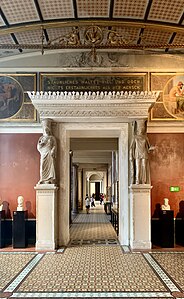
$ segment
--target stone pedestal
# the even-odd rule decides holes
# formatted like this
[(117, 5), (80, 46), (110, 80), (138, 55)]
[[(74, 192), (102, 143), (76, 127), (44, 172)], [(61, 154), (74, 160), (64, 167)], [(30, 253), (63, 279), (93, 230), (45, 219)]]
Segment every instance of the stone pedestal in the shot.
[(151, 216), (150, 197), (151, 185), (149, 184), (135, 185), (134, 184), (130, 186), (130, 245), (132, 249), (151, 249)]
[(56, 185), (52, 184), (37, 184), (35, 188), (36, 190), (36, 250), (52, 250), (56, 249), (57, 245), (57, 192), (58, 188)]

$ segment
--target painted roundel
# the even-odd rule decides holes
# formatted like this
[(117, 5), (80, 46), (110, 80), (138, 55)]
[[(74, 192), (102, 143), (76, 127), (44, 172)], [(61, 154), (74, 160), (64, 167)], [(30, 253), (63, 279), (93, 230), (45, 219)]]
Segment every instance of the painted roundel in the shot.
[(177, 119), (184, 119), (184, 74), (179, 74), (174, 76), (169, 79), (164, 88), (163, 93), (163, 102), (166, 109), (171, 115)]
[(16, 80), (9, 76), (0, 76), (0, 119), (4, 119), (9, 118), (15, 115), (21, 109), (23, 102), (23, 91), (21, 86)]

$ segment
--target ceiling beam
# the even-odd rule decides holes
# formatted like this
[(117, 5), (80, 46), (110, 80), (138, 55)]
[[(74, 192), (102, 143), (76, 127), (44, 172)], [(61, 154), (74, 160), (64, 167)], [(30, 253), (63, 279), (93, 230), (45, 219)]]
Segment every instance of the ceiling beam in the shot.
[[(178, 33), (174, 32), (173, 33), (169, 41), (169, 44), (172, 44), (177, 34)], [(184, 11), (178, 23), (178, 25), (182, 25), (182, 24), (184, 20)], [(168, 52), (169, 50), (169, 48), (167, 48), (166, 47), (165, 52)]]
[[(152, 0), (149, 0), (146, 10), (144, 17), (144, 21), (146, 22), (148, 18), (149, 13), (152, 5)], [(141, 38), (142, 40), (141, 36), (142, 36), (144, 32), (144, 28), (141, 28), (138, 41), (137, 40), (137, 44), (140, 44), (141, 42)]]
[[(0, 6), (0, 14), (4, 22), (8, 28), (10, 27), (9, 23), (2, 9), (1, 8)], [(18, 45), (19, 44), (15, 35), (12, 31), (10, 34), (15, 44)], [(22, 51), (21, 47), (20, 49), (19, 47), (18, 49), (21, 54)]]
[(110, 3), (109, 15), (109, 19), (111, 19), (111, 21), (113, 17), (114, 5), (114, 0), (111, 0)]
[(0, 28), (0, 36), (7, 34), (26, 31), (35, 30), (42, 30), (42, 28), (46, 29), (51, 28), (75, 27), (77, 26), (79, 27), (95, 25), (98, 26), (106, 26), (104, 27), (113, 26), (119, 26), (139, 28), (161, 30), (167, 32), (175, 32), (183, 34), (184, 32), (184, 26), (182, 25), (166, 23), (146, 21), (132, 20), (129, 19), (125, 20), (95, 20), (89, 19), (87, 20), (60, 21), (46, 22), (38, 22), (27, 24), (27, 23), (16, 25), (9, 25), (9, 26), (5, 28), (5, 27)]
[[(39, 5), (38, 0), (34, 0), (35, 6), (39, 17), (41, 22), (44, 22), (43, 16)], [(46, 29), (43, 29), (46, 41), (47, 41), (48, 43), (49, 39)]]
[(75, 19), (78, 19), (78, 13), (76, 0), (73, 0), (73, 7), (74, 15)]

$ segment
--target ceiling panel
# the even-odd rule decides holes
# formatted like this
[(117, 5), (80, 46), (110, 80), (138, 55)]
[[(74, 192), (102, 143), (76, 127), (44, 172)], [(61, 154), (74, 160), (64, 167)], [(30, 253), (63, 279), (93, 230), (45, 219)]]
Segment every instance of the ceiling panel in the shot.
[(42, 40), (42, 31), (40, 30), (36, 30), (32, 31), (18, 32), (16, 34), (16, 37), (19, 43), (22, 44), (41, 44)]
[(38, 21), (39, 19), (37, 11), (33, 0), (16, 0), (12, 1), (6, 0), (1, 0), (1, 8), (6, 17), (6, 18), (9, 23), (10, 24), (14, 24), (27, 22)]
[(111, 0), (87, 0), (89, 1), (83, 0), (77, 0), (77, 7), (78, 17), (109, 17), (110, 1)]
[(181, 44), (183, 44), (184, 46), (184, 33), (182, 34), (177, 34), (174, 39), (173, 43), (176, 44), (176, 43)]
[(11, 36), (12, 35), (7, 34), (9, 35), (4, 35), (0, 36), (0, 44), (14, 44), (13, 40)]
[(145, 12), (147, 7), (148, 0), (115, 0), (114, 3), (114, 10), (113, 17), (115, 18), (119, 18), (144, 19)]
[(117, 32), (128, 41), (132, 41), (130, 42), (132, 43), (138, 40), (140, 32), (140, 29), (139, 28), (131, 27), (119, 27), (115, 26), (117, 27), (111, 28), (117, 31), (115, 32)]
[(72, 32), (72, 28), (70, 27), (66, 27), (62, 28), (51, 28), (47, 29), (47, 32), (49, 37), (49, 41), (53, 41), (54, 39), (58, 39), (63, 36), (67, 36), (66, 35), (71, 33)]
[(179, 1), (173, 0), (153, 0), (149, 15), (148, 19), (151, 20), (158, 21), (162, 21), (174, 23), (178, 23), (184, 11), (184, 0)]
[(52, 19), (69, 18), (73, 18), (74, 16), (73, 4), (72, 0), (64, 0), (60, 1), (56, 0), (38, 0), (38, 1), (42, 14), (44, 20)]
[(169, 32), (161, 31), (150, 29), (145, 29), (143, 34), (143, 38), (142, 39), (141, 44), (150, 44), (154, 45), (155, 44), (168, 43), (172, 34)]

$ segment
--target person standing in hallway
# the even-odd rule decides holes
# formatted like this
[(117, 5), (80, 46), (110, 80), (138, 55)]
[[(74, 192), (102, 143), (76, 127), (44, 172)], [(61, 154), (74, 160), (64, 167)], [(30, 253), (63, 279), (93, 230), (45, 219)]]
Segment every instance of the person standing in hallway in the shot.
[(95, 197), (94, 193), (93, 193), (90, 199), (91, 203), (91, 207), (95, 207), (95, 200), (94, 195)]
[(85, 198), (86, 206), (86, 213), (89, 214), (90, 206), (90, 199), (87, 193)]

